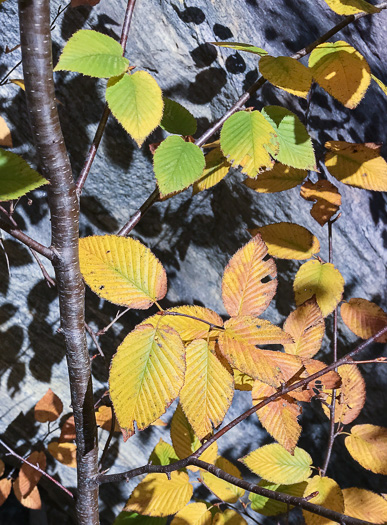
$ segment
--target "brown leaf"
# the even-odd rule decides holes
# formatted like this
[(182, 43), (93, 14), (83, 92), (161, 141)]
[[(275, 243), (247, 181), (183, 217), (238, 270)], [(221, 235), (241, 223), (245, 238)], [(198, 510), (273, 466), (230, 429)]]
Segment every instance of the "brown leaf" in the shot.
[(43, 397), (35, 406), (34, 413), (36, 420), (42, 423), (51, 422), (55, 421), (59, 417), (62, 412), (63, 408), (63, 404), (59, 397), (49, 388), (47, 392)]
[(9, 129), (7, 124), (4, 119), (0, 116), (0, 146), (4, 147), (8, 147), (12, 148), (13, 144), (10, 130)]
[(39, 491), (36, 485), (32, 490), (27, 496), (23, 496), (20, 490), (20, 481), (18, 477), (14, 483), (13, 482), (13, 487), (14, 493), (16, 497), (23, 506), (33, 510), (37, 510), (41, 508), (41, 500)]
[[(100, 406), (96, 413), (96, 420), (97, 426), (101, 427), (101, 428), (110, 432), (112, 424), (112, 409), (107, 406)], [(120, 428), (117, 422), (117, 420), (115, 417), (115, 425), (114, 432), (120, 432)]]
[[(34, 488), (38, 483), (42, 475), (40, 472), (24, 462), (19, 472), (18, 483), (19, 491), (23, 498), (25, 498), (32, 492)], [(46, 467), (46, 457), (43, 451), (34, 451), (27, 459), (30, 463), (38, 466), (44, 471)]]
[(76, 461), (76, 445), (72, 443), (67, 443), (51, 442), (47, 448), (50, 454), (61, 463), (72, 468), (76, 468), (77, 464)]
[(341, 196), (336, 186), (326, 180), (320, 180), (315, 183), (307, 180), (301, 187), (300, 195), (307, 201), (311, 201), (315, 203), (310, 212), (312, 217), (322, 226), (326, 224), (338, 210), (341, 205)]
[(10, 479), (4, 478), (0, 480), (0, 506), (4, 504), (10, 493), (12, 486), (12, 482)]
[(67, 418), (62, 427), (60, 436), (59, 441), (60, 443), (65, 442), (71, 442), (75, 440), (76, 439), (76, 435), (75, 426), (74, 416), (71, 416)]
[[(376, 304), (365, 299), (359, 298), (353, 298), (347, 303), (343, 303), (341, 307), (341, 316), (346, 326), (359, 337), (363, 339), (367, 339), (372, 336), (387, 325), (387, 314)], [(387, 341), (387, 334), (385, 334), (375, 341), (382, 343)]]
[(5, 469), (5, 465), (3, 461), (0, 458), (0, 478), (4, 473)]

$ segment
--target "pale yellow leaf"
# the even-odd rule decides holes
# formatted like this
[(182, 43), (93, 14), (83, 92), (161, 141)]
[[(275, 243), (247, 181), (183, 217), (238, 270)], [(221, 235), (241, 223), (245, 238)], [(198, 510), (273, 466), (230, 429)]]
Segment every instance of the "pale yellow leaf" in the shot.
[[(42, 475), (39, 471), (35, 469), (26, 463), (23, 463), (19, 473), (18, 482), (18, 486), (21, 494), (24, 498), (31, 493), (34, 488), (38, 483)], [(46, 468), (46, 457), (43, 451), (34, 451), (27, 459), (28, 462), (34, 465), (39, 466), (44, 472)]]
[(312, 260), (303, 264), (299, 269), (295, 277), (293, 286), (295, 294), (295, 301), (298, 306), (315, 296), (318, 305), (324, 317), (330, 314), (336, 307), (341, 300), (344, 289), (344, 280), (340, 272), (330, 263), (321, 263), (317, 260)]
[(362, 467), (375, 473), (387, 475), (387, 428), (369, 424), (353, 426), (351, 430), (351, 435), (345, 438), (345, 446), (351, 455)]
[(269, 254), (277, 258), (303, 260), (308, 259), (320, 251), (320, 245), (318, 239), (308, 230), (302, 226), (294, 223), (280, 222), (249, 230), (252, 235), (260, 234), (267, 247)]
[(329, 7), (337, 14), (346, 16), (364, 12), (372, 14), (380, 11), (377, 7), (370, 4), (370, 3), (363, 0), (325, 0)]
[(193, 492), (193, 488), (189, 481), (188, 475), (183, 472), (174, 471), (170, 473), (171, 478), (169, 481), (165, 474), (148, 474), (133, 491), (124, 509), (126, 511), (133, 511), (142, 515), (163, 517), (174, 514), (184, 508), (191, 499)]
[(76, 445), (72, 443), (65, 442), (61, 443), (57, 442), (52, 442), (48, 444), (47, 448), (50, 454), (61, 463), (72, 468), (77, 468), (76, 455)]
[[(340, 310), (341, 316), (344, 322), (349, 329), (359, 337), (363, 339), (368, 339), (387, 325), (387, 314), (376, 304), (365, 299), (359, 298), (353, 298), (347, 303), (343, 303)], [(387, 334), (385, 334), (376, 340), (382, 343), (387, 342)]]
[(29, 492), (25, 496), (21, 493), (19, 483), (19, 478), (17, 478), (13, 484), (13, 488), (15, 496), (24, 507), (34, 510), (37, 510), (41, 508), (41, 499), (39, 491), (37, 485)]
[(235, 391), (236, 390), (245, 391), (251, 391), (253, 387), (254, 383), (255, 380), (246, 374), (242, 373), (238, 369), (234, 368), (233, 370)]
[[(344, 501), (342, 492), (338, 484), (334, 480), (327, 477), (321, 477), (317, 475), (309, 480), (304, 492), (304, 497), (308, 496), (314, 492), (318, 492), (318, 495), (310, 499), (310, 502), (340, 513), (344, 513)], [(336, 525), (336, 522), (332, 521), (329, 519), (303, 510), (303, 513), (306, 525)]]
[(193, 503), (189, 504), (177, 513), (172, 520), (171, 525), (211, 525), (212, 519), (212, 514), (208, 509), (206, 504), (200, 502), (198, 503)]
[[(277, 286), (277, 281), (276, 277), (277, 273), (274, 261), (270, 258), (266, 259), (268, 250), (260, 235), (257, 235), (236, 252), (231, 259), (225, 269), (222, 281), (222, 296), (223, 302), (227, 311), (230, 316), (247, 315), (259, 315), (267, 308), (275, 294)], [(261, 282), (264, 280), (268, 282)]]
[(306, 200), (314, 202), (314, 204), (310, 212), (312, 217), (322, 226), (326, 224), (336, 213), (341, 205), (341, 196), (336, 186), (326, 180), (320, 180), (315, 183), (307, 180), (301, 187), (300, 196)]
[(12, 138), (10, 130), (6, 122), (3, 117), (0, 116), (0, 146), (12, 148), (13, 146)]
[(292, 336), (294, 343), (284, 345), (285, 352), (289, 354), (297, 355), (303, 358), (312, 358), (320, 349), (325, 330), (325, 325), (320, 308), (318, 306), (314, 297), (301, 305), (288, 316), (283, 327), (284, 331), (288, 333)]
[(271, 170), (265, 171), (259, 174), (257, 178), (253, 179), (249, 178), (242, 182), (247, 186), (259, 193), (272, 193), (284, 191), (293, 188), (302, 183), (307, 175), (307, 171), (288, 166), (279, 162), (276, 162)]
[(48, 390), (41, 400), (35, 405), (34, 410), (34, 416), (37, 421), (43, 423), (52, 422), (58, 419), (63, 410), (63, 404), (59, 397), (50, 389)]
[(219, 145), (216, 148), (211, 150), (205, 157), (206, 165), (202, 176), (193, 186), (193, 193), (194, 195), (204, 190), (211, 188), (223, 179), (228, 173), (230, 169), (230, 164), (222, 152)]
[(331, 95), (347, 107), (353, 109), (358, 105), (364, 96), (371, 82), (371, 70), (365, 58), (354, 48), (344, 41), (338, 41), (334, 43), (326, 42), (316, 47), (312, 52), (309, 59), (309, 67), (316, 82)]
[(4, 503), (7, 499), (11, 491), (12, 487), (12, 483), (11, 479), (4, 478), (0, 480), (0, 506), (4, 504)]
[(173, 400), (178, 396), (184, 381), (185, 365), (184, 346), (179, 335), (174, 329), (167, 326), (158, 329), (146, 324), (137, 326), (133, 331), (129, 333), (119, 347), (112, 360), (109, 379), (110, 395), (120, 427), (130, 432), (134, 431), (134, 423), (135, 421), (139, 430), (143, 430), (162, 415)]
[[(210, 491), (216, 495), (221, 501), (229, 503), (235, 503), (244, 495), (245, 490), (215, 476), (207, 471), (201, 471), (201, 477), (204, 483)], [(243, 479), (238, 468), (225, 458), (219, 456), (215, 462), (215, 466), (216, 466), (229, 474), (239, 479)]]
[(259, 62), (259, 69), (262, 76), (272, 84), (292, 94), (306, 99), (310, 89), (312, 81), (312, 75), (309, 69), (295, 59), (286, 56), (274, 57), (268, 55), (261, 58)]
[(227, 509), (223, 512), (217, 512), (213, 519), (212, 525), (247, 525), (246, 520), (238, 513), (232, 509)]
[(344, 510), (345, 514), (358, 519), (374, 524), (379, 524), (381, 525), (387, 522), (387, 501), (381, 496), (365, 489), (355, 488), (347, 488), (342, 491), (344, 499)]
[(329, 171), (336, 179), (345, 184), (363, 189), (375, 191), (387, 191), (387, 162), (380, 155), (380, 145), (372, 143), (359, 144), (340, 141), (331, 141), (324, 144), (328, 151), (325, 158), (325, 164)]

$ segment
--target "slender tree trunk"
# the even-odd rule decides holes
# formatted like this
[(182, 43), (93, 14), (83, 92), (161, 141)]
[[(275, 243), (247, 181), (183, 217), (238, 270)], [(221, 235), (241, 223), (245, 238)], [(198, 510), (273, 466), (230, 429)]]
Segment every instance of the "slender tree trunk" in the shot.
[(42, 174), (49, 180), (48, 193), (48, 201), (51, 215), (53, 262), (58, 287), (61, 325), (65, 340), (72, 403), (76, 429), (78, 487), (76, 505), (77, 516), (79, 525), (95, 525), (99, 523), (98, 514), (98, 487), (88, 481), (97, 474), (98, 464), (97, 436), (93, 402), (90, 361), (86, 341), (84, 325), (84, 287), (79, 267), (78, 245), (79, 233), (79, 203), (59, 120), (55, 100), (52, 67), (52, 46), (51, 42), (49, 0), (19, 0), (20, 30), (24, 76), (29, 116), (37, 149)]

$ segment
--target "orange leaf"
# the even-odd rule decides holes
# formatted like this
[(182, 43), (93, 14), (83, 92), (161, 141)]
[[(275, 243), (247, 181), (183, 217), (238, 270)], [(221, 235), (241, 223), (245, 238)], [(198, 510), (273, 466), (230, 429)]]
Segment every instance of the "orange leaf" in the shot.
[[(236, 252), (229, 262), (225, 269), (222, 282), (222, 294), (223, 302), (229, 316), (248, 315), (259, 315), (266, 309), (274, 296), (277, 288), (276, 267), (273, 259), (263, 260), (267, 255), (267, 248), (260, 235), (256, 235), (245, 245)], [(269, 282), (262, 282), (263, 279), (267, 280), (269, 278)]]
[[(112, 424), (112, 408), (105, 406), (100, 406), (96, 413), (96, 420), (97, 426), (101, 427), (101, 428), (110, 432)], [(115, 425), (114, 432), (120, 432), (120, 428), (117, 422), (117, 420), (115, 417)]]
[[(39, 471), (25, 463), (23, 463), (19, 473), (18, 481), (18, 485), (21, 495), (25, 498), (31, 493), (34, 488), (38, 483), (42, 475)], [(35, 451), (26, 459), (30, 463), (38, 466), (44, 471), (46, 468), (46, 457), (43, 451)]]
[(51, 455), (61, 463), (72, 468), (77, 468), (76, 455), (76, 445), (72, 443), (64, 443), (52, 442), (46, 446)]
[(14, 493), (16, 497), (23, 506), (30, 509), (37, 510), (41, 508), (41, 500), (39, 491), (37, 485), (24, 497), (21, 492), (19, 483), (20, 479), (18, 477), (14, 483), (13, 482), (13, 487)]
[[(341, 315), (344, 322), (349, 329), (359, 337), (363, 339), (367, 339), (372, 336), (387, 325), (387, 314), (378, 306), (374, 303), (362, 298), (353, 298), (347, 303), (342, 304), (341, 309)], [(387, 334), (385, 334), (376, 340), (382, 343), (387, 342)]]
[(341, 196), (336, 186), (326, 180), (320, 180), (315, 183), (307, 181), (302, 185), (300, 193), (301, 197), (308, 201), (311, 201), (315, 203), (310, 212), (312, 217), (322, 226), (326, 224), (338, 210), (341, 205)]
[(75, 440), (76, 439), (76, 435), (75, 426), (74, 416), (69, 416), (66, 420), (63, 425), (61, 431), (59, 442), (71, 442)]
[[(287, 395), (285, 395), (257, 411), (257, 415), (262, 425), (276, 441), (284, 447), (288, 452), (293, 453), (294, 449), (297, 444), (301, 431), (301, 427), (298, 422), (297, 418), (301, 413), (301, 409), (294, 399)], [(252, 393), (252, 397), (253, 405), (255, 405), (277, 392), (276, 389), (259, 381), (255, 381)]]
[(63, 404), (59, 397), (50, 389), (48, 390), (41, 400), (35, 405), (34, 411), (34, 415), (36, 420), (42, 423), (51, 422), (55, 421), (60, 415), (63, 409)]
[(10, 479), (4, 478), (0, 480), (0, 506), (4, 504), (4, 503), (7, 499), (11, 491), (12, 486), (12, 482)]
[(13, 144), (12, 140), (11, 133), (4, 119), (0, 116), (0, 146), (12, 148)]
[(293, 337), (294, 343), (284, 345), (285, 352), (303, 357), (312, 358), (320, 349), (325, 330), (324, 320), (320, 309), (314, 297), (299, 307), (289, 315), (285, 322), (283, 329)]

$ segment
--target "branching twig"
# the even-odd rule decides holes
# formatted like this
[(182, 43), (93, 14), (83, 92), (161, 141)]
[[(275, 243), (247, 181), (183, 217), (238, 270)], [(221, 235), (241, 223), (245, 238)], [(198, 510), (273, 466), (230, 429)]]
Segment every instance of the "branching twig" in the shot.
[(34, 250), (30, 248), (31, 253), (34, 258), (39, 266), (43, 276), (46, 282), (49, 287), (53, 287), (57, 286), (55, 281), (48, 273), (42, 262), (40, 260), (37, 254)]
[(130, 308), (127, 308), (121, 312), (117, 312), (117, 313), (114, 319), (106, 326), (102, 329), (95, 333), (97, 334), (94, 334), (98, 337), (105, 334), (120, 318), (130, 310)]

